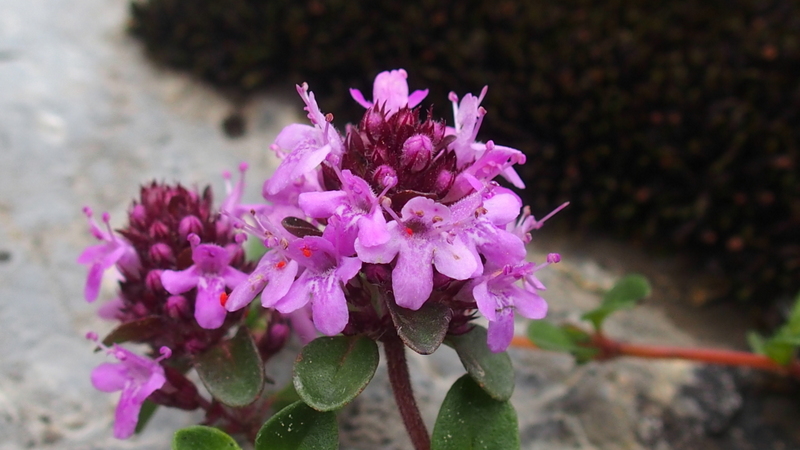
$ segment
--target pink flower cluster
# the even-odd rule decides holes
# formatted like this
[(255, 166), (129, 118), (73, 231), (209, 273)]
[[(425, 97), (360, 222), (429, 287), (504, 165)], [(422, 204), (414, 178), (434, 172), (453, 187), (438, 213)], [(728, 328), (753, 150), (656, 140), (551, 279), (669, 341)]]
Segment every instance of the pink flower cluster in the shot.
[[(334, 128), (331, 115), (322, 113), (307, 85), (297, 86), (311, 125), (290, 124), (277, 137), (272, 147), (283, 160), (272, 178), (266, 181), (263, 195), (273, 203), (254, 210), (246, 226), (270, 249), (246, 280), (234, 288), (225, 307), (231, 312), (244, 307), (262, 291), (262, 306), (288, 314), (310, 305), (315, 328), (328, 336), (342, 332), (348, 324), (348, 284), (365, 265), (383, 265), (391, 271), (391, 294), (398, 306), (416, 311), (430, 300), (437, 278), (464, 282), (454, 299), (474, 304), (489, 321), (488, 346), (494, 351), (503, 351), (512, 340), (514, 311), (530, 319), (543, 318), (548, 306), (537, 292), (544, 289), (534, 273), (551, 262), (536, 265), (525, 261), (528, 232), (541, 224), (528, 215), (517, 222), (523, 204), (516, 194), (492, 181), (498, 174), (518, 188), (525, 187), (512, 166), (525, 161), (524, 155), (516, 149), (475, 141), (485, 110), (480, 106), (486, 87), (478, 97), (468, 94), (460, 101), (451, 93), (456, 124), (452, 128), (432, 119), (420, 120), (418, 106), (428, 91), (409, 92), (404, 70), (379, 73), (375, 81), (372, 101), (367, 101), (359, 90), (351, 90), (353, 98), (367, 109), (362, 121), (342, 135)], [(304, 223), (304, 233), (290, 233), (284, 225), (287, 219)]]
[[(378, 74), (370, 102), (355, 88), (351, 96), (367, 110), (359, 123), (347, 126), (343, 134), (333, 126), (333, 116), (322, 112), (306, 84), (297, 87), (311, 124), (291, 124), (282, 130), (271, 147), (283, 161), (263, 186), (264, 204), (241, 205), (245, 165), (240, 166), (241, 178), (233, 187), (227, 172), (228, 192), (218, 214), (211, 209), (211, 189), (199, 192), (157, 183), (142, 187), (140, 200), (133, 203), (126, 228), (112, 232), (107, 213), (102, 216), (105, 227), (98, 226), (86, 208), (92, 234), (102, 242), (83, 251), (78, 261), (89, 266), (85, 295), (89, 302), (96, 300), (105, 269), (116, 268), (120, 281), (119, 297), (102, 308), (103, 315), (125, 323), (150, 324), (138, 339), (163, 355), (153, 361), (116, 346), (106, 350), (120, 361), (99, 366), (92, 374), (93, 384), (102, 391), (122, 391), (115, 430), (118, 438), (131, 436), (145, 398), (191, 409), (198, 406), (179, 397), (180, 374), (171, 382), (160, 361), (171, 354), (173, 360), (190, 359), (219, 343), (232, 327), (242, 326), (245, 309), (259, 294), (270, 331), (262, 335), (262, 358), (284, 345), (288, 323), (304, 342), (313, 339), (318, 331), (326, 335), (363, 334), (378, 340), (387, 333), (396, 333), (392, 310), (418, 311), (431, 301), (445, 307), (449, 333), (464, 333), (476, 309), (489, 321), (487, 346), (496, 353), (505, 350), (513, 338), (514, 313), (533, 320), (544, 317), (548, 309), (536, 271), (561, 259), (556, 253), (540, 264), (525, 261), (529, 234), (560, 208), (538, 222), (514, 192), (493, 181), (498, 175), (517, 188), (525, 188), (513, 166), (526, 160), (517, 149), (475, 140), (486, 111), (480, 105), (488, 89), (475, 96), (450, 94), (454, 115), (453, 127), (430, 117), (422, 118), (420, 105), (428, 91), (409, 92), (404, 69)], [(268, 250), (255, 266), (245, 259), (242, 244), (248, 233), (260, 239)]]

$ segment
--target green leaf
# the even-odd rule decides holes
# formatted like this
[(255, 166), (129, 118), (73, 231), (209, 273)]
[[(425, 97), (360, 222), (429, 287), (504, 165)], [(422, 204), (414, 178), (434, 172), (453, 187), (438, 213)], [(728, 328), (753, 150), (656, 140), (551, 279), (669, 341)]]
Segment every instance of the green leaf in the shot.
[(785, 365), (791, 362), (794, 356), (795, 348), (800, 344), (797, 340), (790, 337), (785, 337), (778, 335), (771, 338), (767, 339), (755, 332), (751, 331), (747, 335), (748, 342), (752, 350), (756, 353), (764, 355), (768, 357), (778, 364)]
[(569, 353), (575, 358), (577, 363), (584, 363), (590, 361), (598, 353), (598, 349), (584, 345), (590, 343), (591, 337), (583, 331), (577, 328), (566, 326), (559, 326), (543, 320), (530, 321), (528, 328), (528, 337), (536, 346), (544, 350)]
[(593, 323), (595, 329), (600, 330), (603, 322), (610, 314), (619, 310), (632, 308), (642, 299), (650, 295), (651, 291), (650, 284), (644, 276), (637, 274), (631, 274), (625, 276), (614, 285), (604, 296), (601, 305), (597, 308), (584, 314), (581, 319), (587, 320)]
[(800, 336), (792, 335), (782, 335), (778, 334), (768, 341), (777, 344), (784, 344), (796, 347), (800, 346)]
[(787, 365), (792, 361), (795, 351), (795, 345), (783, 343), (771, 339), (765, 342), (764, 349), (764, 354), (777, 363), (781, 365)]
[(177, 431), (173, 437), (172, 446), (172, 450), (241, 450), (241, 447), (229, 435), (218, 429), (205, 426), (192, 426)]
[(465, 375), (455, 382), (447, 394), (440, 410), (433, 430), (431, 450), (477, 450), (520, 449), (517, 416), (513, 406), (507, 401), (497, 401), (488, 396), (469, 376)]
[(338, 336), (334, 337), (320, 337), (311, 342), (303, 348), (295, 363), (293, 380), (295, 389), (306, 404), (319, 411), (330, 411), (340, 408), (360, 394), (372, 378), (378, 365), (379, 359), (377, 344), (370, 339), (362, 336)]
[(290, 233), (298, 238), (302, 238), (308, 236), (322, 236), (322, 232), (312, 224), (300, 218), (290, 216), (283, 219), (281, 223), (284, 228)]
[(577, 348), (577, 344), (573, 339), (572, 335), (564, 329), (550, 322), (543, 320), (534, 320), (529, 323), (527, 333), (529, 339), (540, 349), (550, 351), (565, 352), (570, 353)]
[(268, 420), (261, 428), (256, 438), (255, 445), (255, 450), (335, 450), (339, 448), (338, 437), (338, 431), (335, 413), (331, 412), (319, 412), (306, 405), (301, 400), (283, 409)]
[(397, 332), (402, 341), (410, 348), (419, 354), (428, 355), (433, 353), (442, 343), (447, 332), (452, 315), (452, 309), (441, 303), (428, 302), (416, 311), (397, 306), (393, 300), (389, 299), (386, 303), (390, 313)]
[(139, 342), (147, 340), (163, 330), (163, 322), (159, 317), (153, 316), (148, 316), (143, 318), (127, 322), (112, 330), (102, 341), (104, 345), (109, 346), (115, 343), (120, 343), (132, 341)]
[(195, 358), (194, 365), (201, 379), (213, 397), (226, 405), (234, 407), (241, 407), (250, 404), (257, 398), (263, 387), (265, 379), (263, 364), (249, 331), (244, 327), (240, 327), (236, 335), (230, 340), (222, 342)]
[(746, 336), (747, 337), (747, 341), (752, 351), (759, 354), (765, 354), (765, 344), (766, 340), (758, 333), (753, 331), (749, 331)]
[(799, 293), (795, 300), (795, 302), (791, 311), (787, 322), (782, 328), (786, 329), (786, 333), (795, 336), (800, 335), (800, 295)]
[(507, 352), (494, 353), (489, 350), (487, 344), (487, 330), (480, 326), (476, 326), (470, 331), (462, 335), (447, 337), (447, 343), (455, 349), (462, 363), (470, 376), (487, 394), (496, 400), (504, 401), (510, 398), (514, 389), (514, 374), (511, 360)]
[(135, 433), (138, 434), (142, 432), (145, 428), (147, 424), (152, 417), (158, 407), (158, 405), (154, 403), (149, 400), (145, 400), (139, 412), (137, 424), (135, 429)]
[(748, 333), (748, 341), (753, 351), (767, 356), (778, 364), (785, 365), (789, 364), (794, 359), (797, 347), (800, 347), (800, 294), (798, 296), (786, 323), (776, 331), (774, 335), (767, 339), (755, 332)]

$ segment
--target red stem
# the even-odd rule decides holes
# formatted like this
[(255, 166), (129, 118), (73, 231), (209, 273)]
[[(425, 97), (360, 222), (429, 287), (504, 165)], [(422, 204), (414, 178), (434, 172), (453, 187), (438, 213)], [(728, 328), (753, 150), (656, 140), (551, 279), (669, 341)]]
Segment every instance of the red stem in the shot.
[(387, 369), (394, 396), (400, 413), (415, 450), (430, 450), (431, 444), (427, 429), (422, 419), (413, 394), (405, 352), (405, 346), (397, 335), (382, 338), (387, 362)]
[[(590, 346), (599, 349), (601, 353), (595, 358), (601, 360), (624, 356), (631, 356), (652, 359), (681, 359), (712, 364), (748, 367), (786, 374), (800, 379), (800, 363), (794, 361), (786, 366), (781, 366), (766, 356), (747, 352), (717, 349), (673, 347), (669, 346), (656, 346), (626, 343), (615, 341), (598, 334), (594, 336)], [(536, 348), (535, 344), (523, 337), (515, 337), (511, 344), (518, 347)]]

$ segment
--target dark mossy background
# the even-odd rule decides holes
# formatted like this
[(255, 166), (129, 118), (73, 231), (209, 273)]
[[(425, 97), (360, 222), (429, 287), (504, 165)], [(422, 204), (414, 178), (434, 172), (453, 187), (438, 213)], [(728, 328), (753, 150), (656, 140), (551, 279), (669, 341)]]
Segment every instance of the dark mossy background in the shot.
[(408, 5), (388, 1), (324, 0), (151, 0), (133, 3), (131, 30), (144, 41), (148, 53), (159, 62), (189, 71), (219, 87), (243, 96), (269, 86), (308, 81), (325, 111), (335, 112), (339, 123), (357, 120), (360, 110), (346, 93), (351, 85), (369, 93), (371, 80), (378, 71), (403, 67), (409, 72), (411, 89), (432, 88), (428, 99), (442, 118), (451, 116), (446, 93), (476, 93), (488, 83), (487, 114), (481, 136), (522, 149), (529, 157), (522, 171), (528, 185), (523, 195), (540, 216), (567, 199), (573, 203), (563, 214), (579, 226), (613, 232), (663, 249), (678, 244), (705, 269), (725, 280), (719, 296), (768, 300), (800, 290), (800, 43), (800, 3), (793, 0), (757, 1), (632, 0), (628, 1), (423, 1)]

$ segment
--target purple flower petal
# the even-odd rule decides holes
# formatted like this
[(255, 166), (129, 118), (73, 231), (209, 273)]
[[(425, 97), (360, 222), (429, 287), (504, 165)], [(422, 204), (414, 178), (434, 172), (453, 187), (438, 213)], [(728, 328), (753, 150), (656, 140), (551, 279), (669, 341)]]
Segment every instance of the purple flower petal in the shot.
[(303, 345), (307, 344), (318, 337), (318, 333), (313, 322), (310, 308), (305, 307), (297, 310), (289, 314), (288, 316), (292, 329), (297, 335)]
[(101, 264), (92, 264), (88, 273), (84, 292), (87, 302), (94, 302), (97, 298), (99, 294), (99, 291), (105, 269)]
[[(162, 356), (155, 360), (142, 357), (121, 347), (115, 345), (111, 348), (107, 348), (107, 352), (115, 356), (120, 361), (116, 363), (104, 363), (97, 367), (92, 373), (91, 377), (93, 385), (99, 390), (105, 392), (122, 391), (115, 415), (114, 434), (117, 439), (126, 439), (134, 433), (142, 404), (153, 392), (163, 387), (166, 381), (164, 370), (158, 362), (172, 354), (167, 347), (162, 347)], [(96, 334), (92, 333), (90, 339), (96, 340)]]
[(530, 319), (541, 319), (546, 316), (548, 309), (547, 302), (540, 296), (526, 290), (515, 287), (514, 296), (515, 296), (514, 303), (515, 310), (524, 317)]
[(91, 382), (96, 389), (107, 393), (119, 391), (123, 389), (129, 381), (128, 370), (124, 365), (117, 363), (104, 363), (92, 370), (91, 377)]
[(497, 353), (505, 351), (512, 341), (514, 333), (514, 326), (513, 313), (511, 309), (498, 312), (496, 320), (489, 322), (487, 340), (487, 344), (490, 351)]
[(274, 250), (264, 255), (255, 270), (248, 276), (246, 280), (234, 288), (228, 298), (225, 308), (229, 311), (239, 310), (248, 304), (269, 284), (270, 290), (261, 297), (262, 306), (270, 308), (287, 293), (298, 271), (298, 264), (294, 261), (288, 260), (279, 253)]
[(435, 243), (433, 258), (433, 262), (437, 270), (444, 275), (457, 280), (465, 280), (472, 277), (479, 268), (479, 261), (464, 243), (460, 237), (456, 236), (452, 243), (442, 240)]
[(417, 311), (430, 296), (433, 286), (433, 273), (431, 264), (433, 257), (433, 247), (424, 241), (415, 240), (410, 242), (406, 242), (401, 247), (396, 265), (392, 273), (392, 284), (396, 305)]
[(124, 389), (121, 396), (115, 412), (114, 435), (117, 439), (126, 439), (134, 434), (142, 405), (146, 398), (156, 390), (163, 386), (166, 380), (162, 369), (161, 373), (153, 372), (145, 383), (128, 389)]
[(227, 312), (220, 302), (220, 297), (224, 292), (224, 281), (220, 278), (211, 278), (201, 277), (197, 285), (197, 292), (194, 315), (197, 322), (200, 326), (206, 329), (215, 329), (220, 327), (224, 322)]
[(298, 203), (301, 209), (311, 218), (327, 218), (333, 215), (337, 209), (345, 205), (347, 197), (347, 193), (343, 191), (327, 191), (323, 192), (311, 192), (301, 193), (298, 198)]
[(98, 310), (98, 316), (103, 319), (108, 320), (122, 320), (123, 315), (122, 310), (124, 303), (122, 297), (117, 297), (103, 304)]
[(408, 108), (413, 108), (420, 104), (427, 96), (429, 92), (428, 88), (423, 90), (417, 90), (412, 93), (408, 96), (407, 104)]
[(372, 106), (372, 102), (367, 101), (364, 97), (362, 92), (358, 89), (350, 88), (349, 92), (350, 92), (352, 98), (358, 103), (365, 108), (369, 108)]
[(98, 244), (87, 247), (77, 258), (77, 262), (81, 264), (93, 264), (97, 260), (103, 257), (107, 252), (107, 244)]
[(228, 288), (232, 289), (242, 283), (247, 279), (248, 275), (230, 266), (226, 266), (221, 273), (221, 276), (225, 284)]
[(177, 295), (188, 291), (196, 287), (200, 279), (200, 275), (198, 273), (198, 269), (194, 266), (192, 266), (187, 269), (180, 271), (164, 270), (161, 275), (161, 281), (164, 287), (170, 294)]
[(358, 220), (358, 225), (359, 229), (358, 238), (361, 244), (366, 247), (372, 247), (386, 243), (391, 237), (387, 227), (387, 223), (385, 218), (381, 209), (376, 208), (371, 214), (361, 216)]
[(487, 281), (485, 280), (476, 284), (472, 290), (472, 294), (479, 310), (484, 317), (491, 322), (497, 320), (497, 302), (493, 295), (490, 295), (488, 290)]
[(305, 306), (313, 299), (314, 293), (313, 284), (318, 281), (314, 279), (309, 280), (309, 276), (304, 272), (294, 282), (287, 293), (275, 303), (272, 305), (275, 309), (284, 314), (289, 314)]
[(221, 273), (227, 268), (231, 260), (231, 256), (228, 250), (220, 246), (213, 244), (201, 244), (194, 247), (192, 251), (192, 259), (196, 268), (202, 273)]
[(344, 329), (348, 321), (348, 309), (346, 300), (341, 285), (341, 281), (335, 277), (326, 278), (324, 283), (320, 282), (313, 285), (312, 292), (313, 300), (311, 303), (314, 324), (319, 331), (326, 335), (331, 336), (338, 334)]

